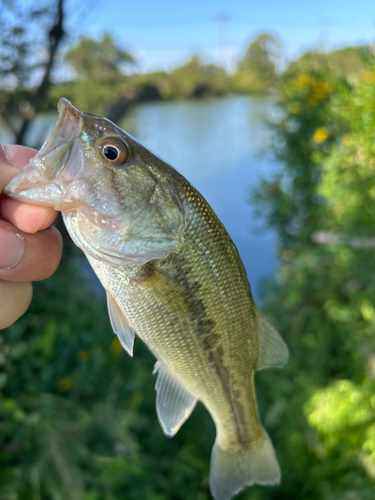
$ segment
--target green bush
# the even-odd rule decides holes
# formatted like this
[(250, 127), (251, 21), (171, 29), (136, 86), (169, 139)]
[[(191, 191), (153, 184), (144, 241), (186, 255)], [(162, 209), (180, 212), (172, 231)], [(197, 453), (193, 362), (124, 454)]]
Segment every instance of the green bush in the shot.
[(262, 375), (262, 380), (269, 386), (266, 392), (281, 400), (274, 410), (277, 416), (278, 426), (276, 445), (283, 471), (283, 481), (280, 489), (265, 492), (264, 499), (344, 500), (373, 498), (375, 493), (375, 441), (374, 436), (375, 408), (375, 293), (374, 229), (375, 225), (374, 182), (375, 77), (373, 72), (364, 73), (361, 78), (340, 77), (327, 70), (295, 66), (286, 73), (280, 99), (284, 117), (275, 126), (277, 155), (284, 161), (285, 171), (275, 179), (263, 183), (256, 195), (260, 203), (259, 211), (277, 231), (280, 239), (280, 262), (277, 277), (264, 285), (264, 304), (290, 346), (291, 358), (281, 376), (271, 372)]
[(1, 333), (0, 352), (0, 496), (1, 500), (55, 499), (100, 500), (106, 499), (163, 500), (174, 498), (178, 500), (209, 500), (208, 473), (210, 450), (214, 440), (214, 427), (208, 414), (200, 405), (175, 439), (171, 440), (165, 437), (158, 422), (155, 409), (154, 378), (152, 374), (154, 359), (141, 342), (136, 342), (134, 358), (130, 358), (122, 349), (109, 324), (104, 297), (98, 297), (92, 281), (87, 281), (82, 274), (82, 259), (64, 260), (56, 274), (51, 279), (35, 284), (35, 296), (30, 310), (14, 325)]

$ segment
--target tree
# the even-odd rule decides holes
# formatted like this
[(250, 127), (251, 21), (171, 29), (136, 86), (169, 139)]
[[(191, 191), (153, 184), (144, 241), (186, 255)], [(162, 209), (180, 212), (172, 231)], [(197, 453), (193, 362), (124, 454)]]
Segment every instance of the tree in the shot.
[[(44, 105), (51, 82), (51, 77), (58, 50), (64, 35), (64, 0), (57, 0), (54, 8), (36, 8), (32, 3), (27, 6), (14, 2), (3, 2), (3, 11), (0, 20), (0, 75), (1, 79), (0, 98), (0, 110), (1, 116), (13, 133), (15, 143), (24, 144), (26, 134), (36, 114)], [(16, 118), (21, 118), (19, 126)]]
[(77, 45), (69, 49), (64, 55), (64, 60), (71, 65), (76, 75), (74, 79), (55, 86), (51, 91), (50, 98), (56, 100), (63, 96), (73, 102), (75, 106), (82, 110), (106, 116), (115, 121), (121, 118), (130, 105), (135, 101), (136, 95), (133, 88), (129, 85), (130, 77), (125, 74), (129, 67), (135, 64), (135, 59), (129, 52), (118, 47), (110, 35), (104, 34), (99, 41), (88, 37), (81, 37)]
[(332, 78), (340, 78), (346, 80), (350, 79), (354, 77), (363, 76), (368, 69), (372, 67), (374, 60), (373, 52), (369, 46), (361, 46), (357, 47), (348, 47), (330, 52), (323, 52), (315, 50), (306, 52), (300, 57), (289, 65), (282, 76), (283, 81), (294, 74), (313, 71), (324, 73)]
[(280, 43), (276, 38), (269, 34), (260, 34), (249, 45), (242, 59), (239, 61), (237, 71), (233, 78), (233, 84), (236, 91), (247, 92), (258, 94), (265, 94), (275, 90), (278, 78), (276, 68), (277, 61), (280, 56)]
[(109, 34), (104, 34), (100, 40), (95, 40), (85, 36), (81, 38), (77, 46), (73, 47), (67, 51), (64, 58), (73, 68), (80, 79), (85, 80), (92, 80), (98, 83), (112, 83), (118, 80), (124, 73), (127, 66), (135, 63), (134, 57), (127, 51), (119, 48)]
[(176, 68), (172, 73), (172, 79), (174, 83), (175, 92), (175, 96), (184, 98), (195, 97), (204, 97), (208, 95), (221, 95), (229, 92), (229, 80), (224, 68), (211, 64), (204, 64), (199, 55), (195, 54), (184, 64)]

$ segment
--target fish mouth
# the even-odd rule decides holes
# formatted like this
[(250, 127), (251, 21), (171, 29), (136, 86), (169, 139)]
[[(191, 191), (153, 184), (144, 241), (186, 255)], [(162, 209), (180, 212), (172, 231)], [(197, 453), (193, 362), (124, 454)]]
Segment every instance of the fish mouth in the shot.
[(82, 118), (84, 114), (78, 110), (65, 98), (61, 98), (58, 103), (57, 107), (59, 115), (57, 120), (42, 147), (41, 150), (46, 150), (48, 151), (58, 146), (62, 143), (69, 142), (73, 139), (73, 137), (80, 134), (82, 130), (83, 122)]
[(40, 205), (48, 205), (53, 206), (58, 210), (62, 210), (72, 202), (66, 197), (66, 188), (81, 168), (81, 161), (69, 162), (69, 168), (66, 168), (73, 149), (75, 139), (80, 137), (84, 123), (83, 113), (78, 110), (66, 99), (62, 97), (58, 104), (59, 115), (57, 120), (46, 140), (37, 154), (15, 178), (5, 187), (4, 192), (9, 197)]

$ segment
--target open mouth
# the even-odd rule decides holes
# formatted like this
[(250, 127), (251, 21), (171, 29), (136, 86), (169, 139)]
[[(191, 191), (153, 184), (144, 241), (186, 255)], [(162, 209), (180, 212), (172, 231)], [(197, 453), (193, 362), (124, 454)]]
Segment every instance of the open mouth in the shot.
[(80, 136), (83, 126), (83, 114), (79, 111), (67, 100), (63, 98), (58, 103), (59, 116), (56, 122), (42, 147), (35, 157), (31, 159), (27, 166), (6, 186), (4, 192), (7, 196), (37, 204), (47, 204), (62, 209), (56, 206), (56, 202), (65, 204), (68, 200), (63, 200), (66, 183), (70, 182), (80, 168), (79, 162), (73, 162), (72, 169), (66, 169), (67, 164), (73, 148), (74, 141)]
[(65, 98), (61, 98), (58, 103), (57, 110), (58, 108), (59, 115), (57, 120), (51, 131), (41, 149), (42, 150), (48, 150), (57, 146), (56, 141), (60, 143), (68, 141), (74, 137), (81, 133), (83, 122), (82, 117), (83, 113), (78, 110)]

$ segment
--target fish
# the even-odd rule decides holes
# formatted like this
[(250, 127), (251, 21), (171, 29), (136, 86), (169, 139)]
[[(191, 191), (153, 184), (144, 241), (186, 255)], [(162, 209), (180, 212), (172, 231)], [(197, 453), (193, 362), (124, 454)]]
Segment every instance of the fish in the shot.
[(283, 339), (256, 307), (244, 266), (235, 245), (221, 222), (203, 196), (175, 169), (106, 118), (79, 111), (63, 97), (58, 104), (59, 117), (41, 149), (29, 163), (5, 188), (6, 196), (36, 204), (52, 206), (61, 212), (68, 231), (75, 244), (82, 249), (106, 291), (110, 322), (124, 349), (132, 357), (135, 333), (144, 342), (156, 358), (156, 413), (165, 435), (172, 438), (191, 414), (198, 400), (206, 407), (216, 425), (216, 439), (211, 453), (210, 488), (214, 500), (229, 500), (244, 488), (255, 484), (276, 485), (280, 483), (281, 473), (272, 443), (260, 420), (254, 385), (255, 372), (265, 368), (282, 367), (288, 359), (288, 349)]

